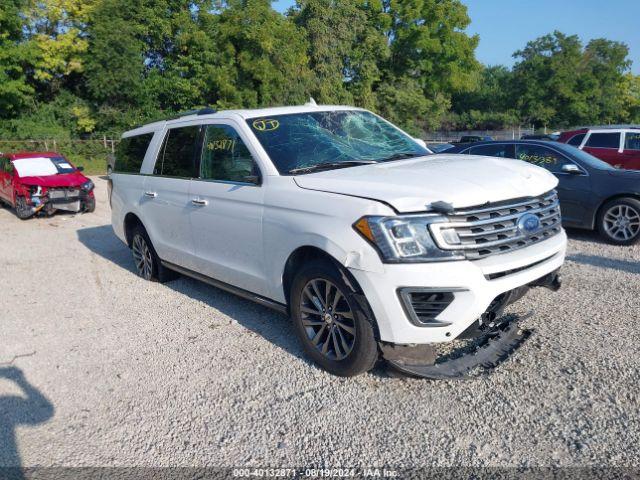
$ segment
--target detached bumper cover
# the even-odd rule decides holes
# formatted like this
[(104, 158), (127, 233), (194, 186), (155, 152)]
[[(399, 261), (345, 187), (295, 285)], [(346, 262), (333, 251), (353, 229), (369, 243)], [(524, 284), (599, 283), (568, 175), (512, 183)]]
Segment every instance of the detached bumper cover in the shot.
[(388, 360), (389, 364), (394, 368), (406, 374), (419, 377), (434, 379), (462, 379), (479, 370), (486, 370), (494, 368), (506, 359), (530, 337), (533, 331), (520, 329), (517, 321), (512, 321), (497, 330), (495, 335), (486, 337), (482, 343), (477, 345), (474, 351), (465, 353), (459, 356), (450, 357), (442, 361), (431, 364), (418, 364), (408, 363), (401, 360)]

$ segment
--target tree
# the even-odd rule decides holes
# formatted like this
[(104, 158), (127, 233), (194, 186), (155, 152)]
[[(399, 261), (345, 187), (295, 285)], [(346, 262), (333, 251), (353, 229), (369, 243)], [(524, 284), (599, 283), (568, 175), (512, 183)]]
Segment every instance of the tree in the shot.
[(381, 76), (381, 64), (388, 59), (390, 53), (388, 43), (383, 31), (388, 27), (388, 16), (384, 11), (380, 2), (344, 0), (306, 0), (298, 2), (297, 7), (288, 14), (305, 33), (308, 45), (309, 66), (313, 73), (311, 92), (314, 98), (323, 103), (334, 104), (356, 104), (363, 107), (374, 108), (376, 103), (374, 91)]
[(270, 0), (230, 0), (219, 15), (215, 35), (215, 47), (219, 54), (207, 97), (220, 108), (239, 107), (251, 107), (298, 104), (304, 101), (309, 95), (310, 72), (308, 68), (307, 46), (303, 34), (296, 25), (271, 8)]
[(24, 69), (25, 65), (30, 53), (28, 47), (23, 43), (22, 20), (20, 13), (24, 7), (24, 0), (5, 0), (0, 7), (0, 117), (11, 117), (16, 115), (30, 99), (34, 92), (33, 88), (28, 84)]
[(83, 54), (87, 51), (88, 43), (86, 37), (86, 23), (97, 0), (39, 0), (32, 3), (32, 8), (28, 9), (26, 17), (26, 25), (33, 47), (31, 61), (33, 68), (32, 80), (37, 84), (38, 90), (48, 97), (56, 93), (60, 88), (74, 89), (80, 81), (80, 75), (83, 70)]
[(540, 126), (552, 123), (560, 127), (567, 127), (573, 125), (619, 121), (623, 95), (622, 87), (625, 73), (631, 65), (627, 59), (628, 47), (621, 43), (600, 39), (592, 40), (585, 49), (577, 36), (567, 36), (557, 31), (528, 43), (524, 49), (513, 54), (518, 60), (513, 70), (514, 97), (523, 118)]
[[(439, 124), (442, 116), (449, 108), (452, 95), (473, 89), (480, 64), (475, 59), (474, 52), (478, 42), (477, 36), (470, 37), (463, 30), (471, 23), (465, 6), (459, 0), (413, 0), (403, 1), (385, 0), (382, 5), (391, 18), (390, 28), (386, 33), (391, 50), (391, 54), (384, 68), (385, 73), (381, 87), (385, 92), (379, 104), (379, 110), (416, 133), (419, 123), (429, 127)], [(404, 100), (403, 115), (397, 114), (394, 102)], [(397, 89), (406, 89), (402, 93)]]

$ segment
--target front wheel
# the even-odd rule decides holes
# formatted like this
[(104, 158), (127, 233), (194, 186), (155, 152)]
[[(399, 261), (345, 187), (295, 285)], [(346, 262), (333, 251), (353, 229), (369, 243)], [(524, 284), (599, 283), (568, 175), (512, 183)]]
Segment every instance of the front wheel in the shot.
[(18, 196), (16, 199), (16, 203), (15, 208), (17, 217), (22, 220), (28, 219), (33, 216), (34, 212), (33, 208), (27, 204), (26, 198), (22, 196)]
[(84, 211), (87, 213), (91, 213), (95, 211), (96, 206), (96, 202), (95, 197), (88, 197), (85, 202), (84, 207)]
[(377, 345), (374, 333), (373, 321), (362, 308), (352, 291), (345, 283), (336, 267), (327, 261), (313, 261), (303, 267), (294, 278), (291, 289), (290, 302), (290, 310), (295, 330), (307, 354), (320, 366), (331, 373), (340, 376), (354, 376), (369, 370), (375, 365), (378, 357)]
[(637, 242), (640, 238), (640, 201), (632, 198), (619, 198), (611, 201), (604, 205), (598, 217), (598, 229), (605, 239), (611, 243), (619, 245), (629, 245)]

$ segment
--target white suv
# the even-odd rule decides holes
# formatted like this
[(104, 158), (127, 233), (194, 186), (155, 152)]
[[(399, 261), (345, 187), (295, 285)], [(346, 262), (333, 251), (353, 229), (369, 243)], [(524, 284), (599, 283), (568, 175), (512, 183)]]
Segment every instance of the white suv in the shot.
[(436, 359), (435, 345), (456, 339), (483, 336), (496, 343), (483, 353), (497, 359), (522, 340), (522, 332), (499, 318), (504, 306), (522, 296), (529, 286), (559, 287), (558, 270), (564, 259), (567, 238), (561, 227), (555, 177), (543, 169), (523, 162), (465, 155), (431, 155), (422, 143), (373, 113), (358, 108), (309, 105), (255, 110), (199, 111), (125, 132), (117, 152), (115, 168), (110, 180), (113, 229), (131, 249), (138, 273), (146, 279), (164, 281), (173, 271), (196, 278), (289, 314), (307, 354), (327, 371), (348, 377), (371, 369), (380, 355), (405, 372), (432, 377), (457, 375), (474, 365), (454, 363), (448, 370)]

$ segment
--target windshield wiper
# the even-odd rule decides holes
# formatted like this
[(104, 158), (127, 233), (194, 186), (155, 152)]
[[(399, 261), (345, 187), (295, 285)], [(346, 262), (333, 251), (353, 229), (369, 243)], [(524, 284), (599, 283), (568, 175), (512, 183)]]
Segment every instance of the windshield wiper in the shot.
[(336, 168), (356, 166), (361, 165), (378, 163), (376, 161), (368, 160), (351, 160), (353, 161), (333, 162), (327, 162), (305, 167), (296, 168), (288, 171), (289, 174), (308, 173), (332, 169)]
[(397, 153), (385, 158), (379, 161), (383, 162), (399, 160), (403, 159), (414, 158), (423, 156), (423, 155), (415, 153), (409, 152), (400, 152), (402, 153)]

